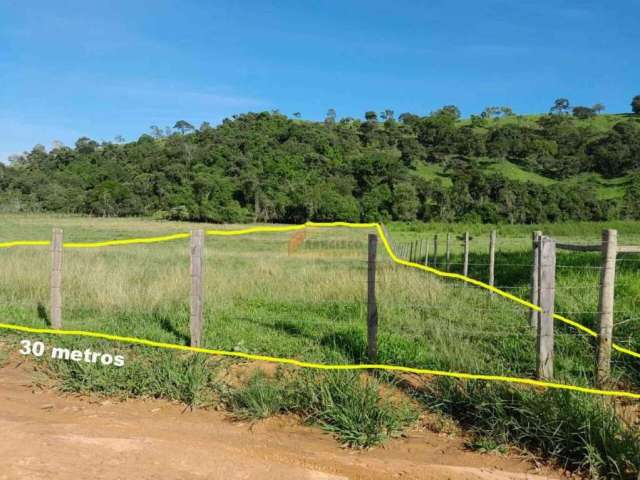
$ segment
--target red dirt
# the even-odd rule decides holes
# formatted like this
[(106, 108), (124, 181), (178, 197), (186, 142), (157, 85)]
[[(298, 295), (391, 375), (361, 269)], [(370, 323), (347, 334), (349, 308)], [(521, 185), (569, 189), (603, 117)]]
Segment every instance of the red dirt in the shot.
[(291, 479), (314, 480), (363, 479), (439, 479), (462, 480), (560, 478), (557, 472), (535, 470), (533, 464), (521, 458), (474, 453), (464, 449), (464, 440), (424, 431), (410, 432), (406, 438), (393, 440), (385, 446), (366, 451), (342, 449), (332, 437), (315, 428), (300, 425), (295, 418), (277, 418), (255, 424), (233, 422), (223, 413), (204, 410), (184, 411), (184, 407), (164, 401), (148, 400), (133, 400), (122, 402), (60, 394), (52, 390), (33, 387), (33, 367), (13, 360), (0, 369), (0, 480), (26, 479), (33, 480), (49, 480), (81, 478), (102, 479)]

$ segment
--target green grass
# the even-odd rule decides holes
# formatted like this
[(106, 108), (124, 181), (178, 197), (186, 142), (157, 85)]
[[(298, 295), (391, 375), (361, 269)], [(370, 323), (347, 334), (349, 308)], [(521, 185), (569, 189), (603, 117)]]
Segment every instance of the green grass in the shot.
[[(524, 182), (530, 182), (546, 186), (552, 185), (557, 183), (557, 181), (526, 170), (513, 163), (505, 159), (496, 159), (484, 158), (480, 160), (480, 166), (485, 173), (502, 174), (507, 178), (512, 180)], [(446, 172), (441, 164), (431, 164), (419, 163), (416, 167), (417, 174), (425, 179), (432, 180), (440, 179), (445, 187), (453, 186), (450, 175)]]
[(640, 471), (640, 430), (627, 427), (611, 405), (599, 398), (560, 391), (549, 390), (542, 393), (526, 389), (516, 389), (503, 385), (471, 381), (464, 384), (447, 379), (438, 379), (417, 395), (427, 406), (457, 418), (463, 426), (478, 434), (480, 448), (485, 448), (489, 444), (496, 448), (504, 444), (516, 444), (542, 456), (559, 460), (564, 468), (581, 470), (590, 473), (592, 477), (636, 479)]
[(557, 183), (557, 181), (523, 169), (517, 165), (505, 159), (484, 159), (486, 160), (481, 160), (480, 165), (485, 169), (487, 173), (494, 174), (501, 174), (511, 180), (523, 182), (530, 182), (545, 186), (553, 185)]
[[(206, 238), (204, 347), (334, 363), (366, 362), (366, 232), (337, 229), (309, 230), (307, 242), (292, 256), (287, 255), (288, 234), (261, 234), (238, 238)], [(378, 380), (351, 373), (321, 375), (298, 370), (274, 377), (256, 376), (239, 385), (220, 377), (234, 362), (194, 355), (82, 339), (47, 337), (46, 342), (124, 354), (128, 361), (123, 369), (63, 362), (52, 363), (47, 367), (65, 391), (89, 391), (118, 396), (148, 396), (175, 399), (191, 405), (209, 405), (221, 401), (240, 416), (257, 419), (280, 413), (296, 413), (332, 432), (344, 443), (356, 446), (371, 446), (397, 434), (414, 421), (416, 405), (390, 400), (401, 387), (387, 382), (395, 377), (383, 374)], [(379, 362), (423, 368), (500, 375), (533, 377), (535, 369), (535, 340), (528, 326), (528, 311), (511, 302), (456, 282), (441, 281), (424, 273), (391, 264), (381, 248), (378, 272)], [(189, 343), (189, 271), (188, 240), (162, 244), (65, 251), (63, 288), (65, 328), (84, 329), (180, 344)], [(477, 448), (517, 444), (571, 466), (623, 477), (638, 464), (634, 451), (620, 448), (617, 435), (637, 435), (637, 429), (620, 426), (591, 404), (588, 397), (504, 386), (479, 388), (474, 382), (437, 383), (429, 390), (411, 393), (427, 408), (441, 410), (480, 432), (482, 409), (474, 421), (466, 421), (464, 398), (479, 408), (493, 409), (508, 394), (513, 407), (528, 409), (528, 416), (506, 408), (496, 409), (492, 418), (498, 424), (478, 435)], [(46, 248), (0, 249), (0, 322), (37, 326), (47, 325), (49, 254)], [(498, 227), (497, 285), (527, 299), (530, 270), (531, 231), (537, 228), (564, 240), (596, 241), (603, 227), (619, 228), (620, 242), (640, 244), (640, 221)], [(191, 225), (138, 219), (93, 219), (74, 217), (2, 215), (0, 240), (47, 239), (54, 225), (63, 227), (67, 242), (156, 235), (189, 230)], [(563, 254), (559, 255), (557, 310), (593, 328), (597, 318), (597, 254)], [(555, 380), (578, 385), (593, 386), (594, 340), (565, 326), (557, 325)], [(640, 351), (637, 313), (640, 309), (639, 263), (624, 256), (619, 266), (614, 339)], [(397, 243), (429, 238), (433, 234), (472, 232), (471, 276), (485, 281), (489, 225), (403, 224), (388, 225)], [(637, 361), (615, 354), (612, 372), (619, 388), (635, 389), (640, 382)], [(553, 447), (553, 442), (566, 440), (569, 429), (582, 432), (586, 424), (592, 428), (582, 444), (569, 450)], [(555, 411), (544, 418), (550, 432), (560, 429), (563, 433), (549, 441), (528, 440), (538, 435), (531, 418)], [(452, 254), (453, 271), (460, 271), (461, 245), (456, 240)], [(588, 405), (580, 415), (563, 409), (568, 402)], [(588, 448), (590, 453), (584, 462), (578, 459)], [(438, 400), (452, 408), (437, 407)], [(615, 408), (609, 400), (603, 408)]]
[(438, 180), (447, 188), (452, 186), (452, 181), (449, 174), (444, 172), (442, 165), (438, 164), (430, 164), (419, 162), (416, 166), (416, 174), (421, 177), (427, 180), (433, 181)]
[(578, 184), (580, 183), (595, 186), (598, 198), (603, 199), (613, 199), (625, 197), (625, 188), (631, 180), (631, 176), (628, 175), (621, 177), (609, 179), (602, 177), (602, 175), (594, 173), (577, 175), (565, 181), (571, 184)]
[[(529, 182), (544, 186), (551, 186), (556, 185), (561, 186), (582, 184), (594, 187), (598, 198), (604, 200), (622, 198), (625, 193), (625, 188), (631, 179), (629, 175), (617, 178), (607, 179), (596, 173), (580, 174), (561, 181), (546, 177), (524, 169), (517, 165), (505, 159), (496, 159), (484, 158), (480, 160), (480, 168), (487, 174), (500, 174), (511, 180), (522, 182)], [(448, 188), (452, 186), (451, 175), (445, 172), (441, 164), (426, 164), (422, 162), (416, 165), (416, 175), (431, 181), (439, 180), (443, 186)]]
[(419, 414), (415, 406), (405, 399), (389, 400), (381, 391), (382, 385), (373, 377), (364, 377), (356, 372), (333, 372), (323, 373), (303, 371), (296, 374), (293, 379), (285, 376), (278, 376), (275, 380), (267, 378), (258, 370), (243, 387), (233, 389), (226, 395), (227, 401), (240, 418), (259, 419), (283, 413), (293, 413), (303, 416), (307, 422), (320, 425), (325, 430), (335, 435), (346, 446), (367, 447), (377, 445), (394, 436), (400, 435), (406, 428), (417, 420)]

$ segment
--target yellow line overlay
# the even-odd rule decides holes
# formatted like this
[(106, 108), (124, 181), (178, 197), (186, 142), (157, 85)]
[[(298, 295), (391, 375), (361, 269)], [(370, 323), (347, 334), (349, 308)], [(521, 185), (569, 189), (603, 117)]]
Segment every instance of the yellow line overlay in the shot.
[[(63, 335), (77, 335), (112, 340), (157, 347), (266, 361), (294, 365), (308, 368), (341, 370), (358, 369), (375, 369), (444, 376), (465, 379), (489, 380), (525, 384), (547, 388), (555, 388), (595, 394), (640, 399), (640, 394), (622, 391), (612, 391), (567, 385), (524, 378), (461, 373), (388, 365), (367, 364), (349, 365), (330, 365), (305, 362), (292, 359), (183, 346), (130, 337), (123, 337), (94, 332), (42, 329), (5, 324), (0, 324), (0, 328), (36, 333), (45, 333)], [(307, 222), (299, 225), (271, 226), (259, 226), (233, 230), (215, 229), (205, 230), (208, 236), (238, 236), (256, 233), (275, 232), (288, 232), (302, 230), (308, 228), (328, 228), (341, 227), (359, 229), (375, 229), (380, 237), (386, 251), (394, 263), (428, 272), (440, 277), (459, 280), (490, 291), (512, 301), (535, 311), (541, 311), (540, 307), (526, 300), (476, 279), (459, 274), (445, 271), (399, 258), (393, 250), (381, 224), (377, 223), (325, 222)], [(110, 246), (157, 243), (192, 237), (186, 232), (163, 236), (92, 242), (67, 242), (62, 245), (66, 248), (94, 248)], [(554, 314), (553, 318), (595, 337), (599, 337), (597, 332), (577, 322), (558, 314)], [(13, 241), (0, 243), (0, 248), (8, 248), (22, 246), (49, 246), (51, 241)], [(639, 353), (612, 342), (612, 348), (617, 351), (640, 359)]]
[(27, 333), (60, 335), (61, 336), (82, 336), (146, 346), (214, 355), (232, 357), (290, 365), (321, 370), (362, 370), (371, 369), (440, 376), (463, 379), (469, 379), (524, 384), (538, 387), (568, 390), (589, 394), (640, 399), (640, 394), (626, 391), (604, 390), (530, 379), (526, 378), (444, 371), (382, 364), (326, 364), (302, 361), (293, 359), (253, 354), (171, 344), (133, 337), (127, 337), (96, 332), (42, 328), (37, 328), (0, 323), (0, 328)]

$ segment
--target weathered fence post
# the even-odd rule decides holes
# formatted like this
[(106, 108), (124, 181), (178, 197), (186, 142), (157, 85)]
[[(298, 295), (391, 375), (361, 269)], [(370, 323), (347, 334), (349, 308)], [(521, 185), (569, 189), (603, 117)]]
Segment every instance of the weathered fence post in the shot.
[(446, 267), (446, 271), (450, 271), (450, 250), (451, 236), (450, 232), (447, 233), (446, 242), (445, 262)]
[(204, 265), (204, 231), (200, 229), (192, 230), (190, 246), (191, 267), (190, 271), (191, 275), (191, 314), (190, 321), (191, 347), (199, 347), (202, 345), (203, 323), (203, 287)]
[(378, 318), (375, 286), (376, 288), (376, 265), (377, 243), (377, 234), (369, 234), (368, 239), (368, 282), (367, 280), (368, 290), (367, 317), (368, 361), (374, 364), (377, 360), (377, 340)]
[(553, 379), (554, 348), (554, 323), (555, 281), (556, 259), (556, 242), (550, 237), (542, 236), (540, 240), (539, 255), (539, 305), (541, 309), (537, 338), (537, 375), (539, 379)]
[(464, 276), (468, 276), (469, 257), (469, 233), (465, 231), (464, 240), (464, 253), (463, 270), (463, 274)]
[(609, 382), (610, 376), (610, 367), (613, 326), (615, 280), (617, 248), (618, 250), (617, 231), (609, 229), (602, 232), (602, 262), (601, 279), (599, 301), (599, 333), (597, 351), (596, 383), (599, 388), (605, 388)]
[(490, 234), (489, 251), (489, 285), (494, 286), (495, 284), (495, 260), (496, 238), (496, 230), (492, 230)]
[(436, 267), (437, 267), (438, 258), (437, 260), (438, 252), (438, 236), (436, 233), (434, 236), (434, 242), (433, 261), (433, 266)]
[[(531, 282), (531, 303), (535, 305), (539, 306), (539, 279), (540, 275), (539, 268), (539, 256), (540, 240), (542, 236), (542, 231), (534, 231), (532, 235), (532, 244), (533, 260)], [(539, 323), (540, 313), (537, 311), (532, 309), (530, 312), (530, 324), (531, 328), (537, 331)]]
[(427, 266), (429, 265), (429, 257), (430, 243), (428, 239), (425, 240), (426, 246), (426, 251), (424, 265)]
[(58, 329), (62, 328), (62, 273), (63, 251), (63, 231), (58, 228), (53, 228), (52, 233), (51, 251), (52, 255), (52, 265), (50, 283), (50, 323), (53, 329)]

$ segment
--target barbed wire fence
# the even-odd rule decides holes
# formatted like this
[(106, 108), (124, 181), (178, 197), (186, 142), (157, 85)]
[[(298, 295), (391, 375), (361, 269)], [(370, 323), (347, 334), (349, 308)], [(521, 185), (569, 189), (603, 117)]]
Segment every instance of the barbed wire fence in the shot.
[[(397, 255), (403, 259), (451, 272), (458, 271), (465, 276), (470, 276), (469, 271), (473, 269), (474, 273), (487, 279), (489, 285), (496, 286), (496, 269), (520, 269), (531, 272), (528, 285), (497, 285), (497, 289), (515, 292), (528, 293), (531, 303), (540, 307), (541, 311), (530, 310), (530, 327), (538, 335), (538, 377), (553, 378), (553, 336), (558, 334), (553, 327), (554, 312), (563, 315), (593, 315), (597, 333), (596, 360), (596, 384), (602, 389), (610, 383), (611, 354), (614, 323), (614, 300), (616, 287), (635, 286), (633, 282), (616, 282), (616, 265), (640, 265), (640, 258), (629, 258), (629, 255), (640, 253), (640, 245), (618, 245), (616, 229), (603, 230), (601, 242), (570, 242), (544, 235), (540, 230), (532, 233), (530, 263), (518, 263), (511, 261), (496, 263), (497, 245), (527, 246), (527, 239), (522, 237), (498, 237), (496, 230), (490, 232), (484, 255), (487, 261), (470, 260), (471, 243), (474, 238), (467, 232), (455, 236), (449, 232), (444, 235), (435, 234), (430, 238), (397, 244)], [(557, 291), (573, 294), (584, 292), (597, 292), (597, 310), (555, 312)], [(558, 262), (558, 251), (600, 253), (600, 265), (582, 265)], [(581, 284), (557, 285), (556, 271), (567, 271), (584, 272), (587, 281)], [(620, 326), (640, 319), (637, 311), (619, 311), (615, 313), (625, 319), (615, 324)], [(455, 239), (461, 247), (456, 260), (452, 261), (452, 244)], [(449, 285), (448, 287), (475, 288), (467, 284)], [(437, 253), (443, 248), (439, 243), (444, 237), (444, 256)], [(599, 275), (599, 281), (593, 282), (594, 274)], [(631, 337), (626, 342), (631, 345)], [(620, 253), (626, 256), (619, 258)]]
[[(582, 285), (556, 285), (556, 269), (575, 269), (600, 274), (597, 311), (567, 311), (562, 314), (598, 315), (596, 377), (598, 386), (602, 388), (610, 382), (611, 355), (613, 331), (613, 315), (616, 265), (623, 262), (640, 262), (640, 258), (617, 258), (618, 254), (640, 254), (640, 246), (618, 245), (616, 230), (605, 230), (599, 243), (567, 243), (534, 231), (531, 243), (531, 263), (509, 261), (496, 264), (499, 241), (496, 231), (489, 235), (488, 262), (471, 260), (470, 246), (473, 238), (468, 232), (456, 237), (449, 233), (411, 242), (395, 243), (389, 233), (385, 234), (397, 256), (403, 259), (448, 271), (460, 266), (464, 275), (468, 277), (470, 267), (477, 267), (478, 272), (485, 269), (489, 285), (495, 286), (497, 268), (512, 267), (525, 270), (530, 268), (530, 284), (528, 288), (532, 304), (540, 307), (540, 311), (530, 310), (530, 326), (537, 336), (537, 376), (548, 381), (554, 377), (553, 367), (554, 337), (568, 332), (554, 332), (555, 291), (571, 291), (594, 290), (593, 282)], [(376, 298), (376, 282), (385, 278), (375, 274), (389, 268), (399, 268), (389, 258), (377, 259), (377, 235), (370, 234), (367, 242), (353, 240), (315, 241), (297, 233), (291, 237), (288, 254), (292, 256), (301, 245), (311, 250), (330, 247), (345, 250), (366, 249), (369, 257), (365, 260), (361, 255), (337, 259), (361, 265), (368, 275), (361, 280), (366, 288), (367, 334), (368, 359), (375, 363), (377, 354), (378, 308)], [(204, 231), (195, 229), (190, 235), (191, 281), (191, 347), (199, 347), (202, 342), (204, 290), (203, 281)], [(62, 230), (54, 229), (51, 243), (52, 262), (51, 279), (51, 317), (53, 329), (62, 328), (62, 296), (61, 292), (62, 272)], [(573, 252), (601, 252), (601, 266), (557, 264), (557, 250)], [(461, 262), (452, 262), (453, 240), (461, 241)], [(526, 294), (527, 285), (498, 285), (497, 289), (517, 291)], [(514, 332), (489, 331), (479, 332), (469, 330), (463, 333), (476, 335), (480, 333), (499, 336)], [(447, 282), (447, 288), (476, 288), (471, 285)], [(414, 304), (413, 309), (436, 309), (436, 305)], [(625, 323), (638, 318), (636, 312), (628, 311)], [(518, 238), (517, 245), (525, 245), (525, 239)], [(482, 311), (483, 307), (473, 306), (473, 312)], [(484, 311), (495, 311), (489, 304)], [(582, 332), (575, 332), (571, 335), (589, 335)], [(444, 238), (444, 246), (438, 242)]]

